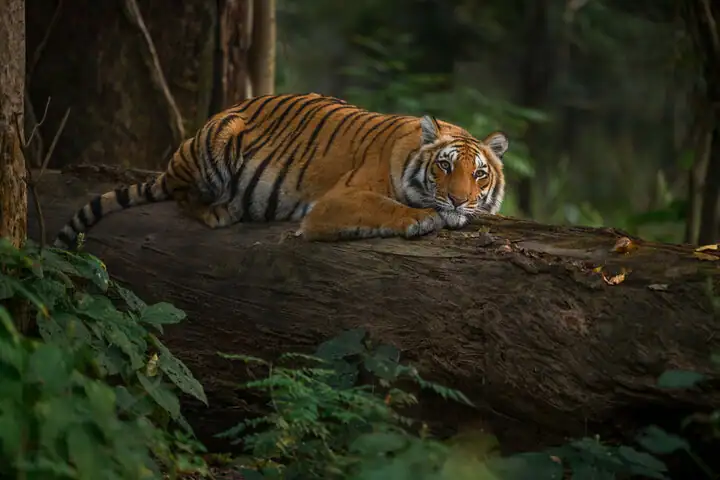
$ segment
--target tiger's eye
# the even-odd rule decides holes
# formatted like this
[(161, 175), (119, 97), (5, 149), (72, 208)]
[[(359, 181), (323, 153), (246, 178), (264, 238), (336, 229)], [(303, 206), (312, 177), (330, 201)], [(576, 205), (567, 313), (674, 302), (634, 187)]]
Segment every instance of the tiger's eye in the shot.
[(446, 171), (449, 171), (451, 166), (449, 162), (444, 160), (440, 160), (442, 161), (438, 161), (438, 166), (439, 164), (440, 168)]
[(477, 170), (473, 173), (473, 177), (476, 179), (481, 179), (487, 177), (487, 173), (485, 171)]

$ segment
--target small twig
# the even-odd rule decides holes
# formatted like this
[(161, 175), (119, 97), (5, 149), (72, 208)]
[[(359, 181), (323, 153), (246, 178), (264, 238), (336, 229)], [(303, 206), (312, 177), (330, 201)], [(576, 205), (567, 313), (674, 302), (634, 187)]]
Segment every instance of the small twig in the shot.
[[(29, 85), (34, 70), (43, 52), (60, 13), (63, 4), (63, 0), (58, 0), (58, 3), (54, 11), (53, 15), (42, 39), (35, 50), (27, 68), (25, 79), (27, 85)], [(26, 142), (29, 146), (30, 141)]]
[(165, 98), (166, 102), (172, 122), (176, 142), (178, 143), (185, 138), (184, 122), (174, 98), (171, 93), (167, 83), (152, 39), (143, 19), (138, 6), (135, 0), (123, 0), (124, 10), (129, 20), (140, 32), (144, 40), (146, 49), (143, 51), (143, 55), (151, 70), (153, 81)]
[(36, 124), (33, 128), (30, 136), (25, 143), (23, 141), (23, 145), (27, 147), (31, 144), (37, 133), (39, 128), (44, 122), (46, 118), (51, 100), (51, 97), (48, 97), (44, 111), (44, 112), (40, 120)]
[[(23, 140), (22, 130), (20, 125), (19, 114), (15, 113), (13, 116), (14, 120), (16, 133), (25, 165), (26, 175), (24, 180), (32, 195), (33, 203), (37, 216), (40, 238), (40, 248), (43, 249), (46, 244), (46, 229), (42, 209), (37, 191), (37, 185), (43, 174), (49, 162), (60, 135), (64, 128), (70, 112), (68, 108), (53, 139), (49, 149), (42, 164), (40, 172), (37, 178), (33, 178), (32, 169), (28, 157), (28, 147), (36, 130), (43, 122), (47, 113), (47, 106), (42, 119), (33, 130), (29, 141)], [(48, 99), (47, 105), (49, 105), (51, 99)]]
[(56, 145), (60, 135), (64, 129), (65, 125), (70, 113), (70, 108), (68, 108), (57, 130), (49, 148), (47, 152), (44, 160), (42, 164), (38, 180), (41, 178), (48, 164)]
[(712, 44), (716, 54), (720, 53), (720, 37), (718, 33), (717, 24), (714, 17), (708, 0), (702, 0), (703, 12), (708, 25), (708, 32), (711, 39)]

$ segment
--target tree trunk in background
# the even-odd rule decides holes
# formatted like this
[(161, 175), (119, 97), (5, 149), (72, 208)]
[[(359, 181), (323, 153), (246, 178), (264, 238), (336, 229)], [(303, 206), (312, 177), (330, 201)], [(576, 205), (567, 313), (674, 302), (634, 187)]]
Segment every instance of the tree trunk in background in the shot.
[(276, 35), (276, 0), (260, 0), (253, 3), (252, 39), (248, 60), (252, 85), (252, 96), (266, 95), (274, 93), (275, 79)]
[(252, 44), (253, 0), (218, 0), (218, 15), (213, 93), (210, 110), (211, 113), (218, 112), (235, 104), (250, 96), (252, 92), (248, 61), (248, 53)]
[[(63, 2), (56, 15), (57, 0), (26, 0), (27, 16), (27, 52), (35, 52), (44, 43), (29, 80), (28, 90), (38, 118), (49, 96), (53, 99), (47, 117), (41, 129), (44, 139), (52, 138), (67, 107), (73, 108), (63, 134), (59, 139), (50, 166), (55, 168), (74, 163), (105, 163), (151, 169), (164, 168), (168, 156), (176, 147), (166, 101), (158, 91), (146, 64), (147, 44), (137, 28), (123, 14), (121, 1), (76, 0)], [(155, 0), (137, 2), (142, 18), (157, 51), (157, 56), (169, 90), (185, 122), (185, 131), (189, 135), (208, 118), (213, 82), (213, 57), (218, 13), (216, 3), (205, 0)], [(54, 15), (58, 18), (44, 42)]]
[(25, 64), (25, 0), (0, 0), (0, 79), (0, 237), (9, 238), (17, 247), (25, 240), (27, 228), (27, 190), (24, 180), (26, 172), (14, 116), (18, 114), (18, 126), (23, 127)]
[(706, 94), (705, 103), (712, 109), (711, 116), (711, 140), (707, 166), (702, 194), (702, 204), (700, 210), (700, 223), (698, 239), (699, 244), (715, 243), (720, 237), (720, 32), (717, 26), (720, 21), (720, 6), (716, 1), (706, 0), (686, 0), (684, 13), (686, 24), (693, 38), (697, 53), (701, 57), (706, 87)]
[[(525, 49), (525, 58), (522, 64), (520, 102), (522, 106), (532, 109), (540, 109), (545, 101), (550, 83), (554, 75), (554, 67), (555, 53), (550, 36), (548, 21), (548, 0), (535, 0), (528, 3), (526, 9), (526, 24), (523, 30)], [(517, 192), (518, 198), (518, 207), (525, 216), (532, 217), (533, 213), (532, 202), (532, 185), (534, 178), (524, 177), (520, 181)], [(539, 144), (542, 140), (541, 128), (536, 122), (532, 122), (528, 127), (526, 138), (532, 159), (538, 161), (538, 152), (543, 150)]]

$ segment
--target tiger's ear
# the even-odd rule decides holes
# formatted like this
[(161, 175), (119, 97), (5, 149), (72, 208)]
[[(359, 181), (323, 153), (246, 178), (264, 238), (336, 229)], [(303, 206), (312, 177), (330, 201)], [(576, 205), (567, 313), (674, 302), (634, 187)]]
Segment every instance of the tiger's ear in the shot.
[(483, 141), (495, 154), (498, 158), (502, 159), (503, 155), (507, 150), (509, 146), (509, 141), (507, 137), (504, 133), (500, 132), (494, 132), (486, 137)]
[(434, 117), (428, 115), (424, 115), (421, 119), (420, 123), (421, 125), (421, 132), (422, 144), (425, 145), (431, 144), (435, 142), (439, 139), (440, 133), (440, 127), (438, 123)]

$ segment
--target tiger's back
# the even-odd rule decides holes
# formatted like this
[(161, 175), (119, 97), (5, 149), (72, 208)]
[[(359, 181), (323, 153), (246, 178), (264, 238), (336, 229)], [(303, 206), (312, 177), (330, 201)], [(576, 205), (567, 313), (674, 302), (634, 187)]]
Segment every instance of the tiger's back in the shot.
[[(413, 155), (421, 150), (422, 120), (416, 117), (370, 112), (336, 98), (313, 94), (288, 94), (254, 97), (211, 117), (195, 136), (183, 142), (172, 157), (165, 172), (152, 182), (109, 192), (95, 199), (78, 212), (58, 236), (57, 246), (73, 245), (79, 232), (84, 231), (110, 212), (150, 202), (174, 199), (189, 214), (212, 228), (222, 227), (241, 221), (300, 220), (308, 215), (318, 200), (337, 190), (363, 189), (403, 203), (403, 175)], [(454, 138), (473, 138), (464, 130), (451, 124), (435, 122), (436, 127)]]

